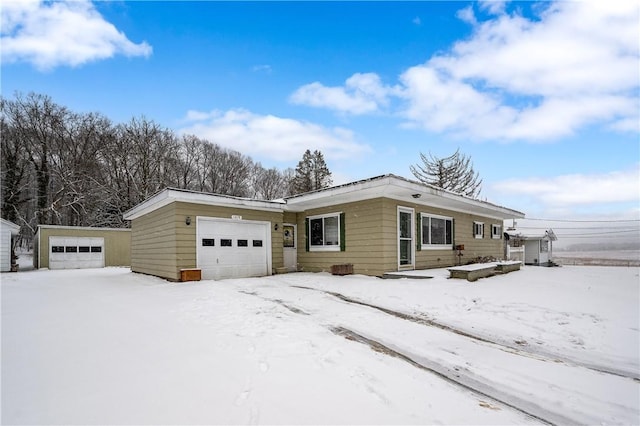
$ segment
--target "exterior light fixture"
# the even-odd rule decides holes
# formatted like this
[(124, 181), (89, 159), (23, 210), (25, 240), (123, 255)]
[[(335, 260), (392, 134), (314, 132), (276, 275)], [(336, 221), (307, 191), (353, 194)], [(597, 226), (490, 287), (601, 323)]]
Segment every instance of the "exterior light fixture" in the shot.
[(417, 199), (421, 197), (421, 194), (419, 193), (414, 193), (416, 194), (412, 194), (412, 197), (415, 199)]
[(191, 217), (189, 216), (187, 216), (185, 220), (185, 224), (188, 225), (192, 224), (191, 223)]
[(277, 222), (274, 227), (274, 229), (276, 232), (279, 228)]

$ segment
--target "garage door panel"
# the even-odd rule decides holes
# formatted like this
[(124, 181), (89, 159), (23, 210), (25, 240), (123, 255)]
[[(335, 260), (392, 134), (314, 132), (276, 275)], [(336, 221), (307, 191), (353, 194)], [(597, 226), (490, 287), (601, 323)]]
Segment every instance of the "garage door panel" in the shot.
[(197, 266), (201, 269), (203, 279), (216, 279), (250, 277), (269, 275), (270, 267), (270, 243), (266, 244), (271, 224), (264, 222), (244, 221), (208, 218), (199, 217), (197, 223)]
[(49, 269), (71, 269), (94, 268), (104, 267), (104, 238), (94, 237), (63, 237), (51, 236), (49, 239)]

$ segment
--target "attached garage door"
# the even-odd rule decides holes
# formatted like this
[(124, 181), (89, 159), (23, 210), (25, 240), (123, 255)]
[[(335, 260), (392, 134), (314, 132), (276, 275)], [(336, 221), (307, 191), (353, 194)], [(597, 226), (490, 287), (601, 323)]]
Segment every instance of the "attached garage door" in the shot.
[(216, 279), (253, 277), (269, 275), (271, 268), (271, 251), (270, 222), (197, 217), (197, 267), (201, 269), (203, 279)]
[(76, 237), (59, 237), (51, 236), (49, 239), (49, 269), (70, 269), (93, 268), (99, 268), (104, 267), (104, 238)]

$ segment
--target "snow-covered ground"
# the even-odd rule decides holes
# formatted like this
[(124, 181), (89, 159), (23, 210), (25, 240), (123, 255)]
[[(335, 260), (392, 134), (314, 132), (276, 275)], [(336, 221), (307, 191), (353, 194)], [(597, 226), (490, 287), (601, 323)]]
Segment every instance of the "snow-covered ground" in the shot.
[(568, 266), (559, 268), (525, 267), (519, 271), (471, 282), (449, 279), (446, 269), (428, 271), (434, 278), (384, 280), (361, 276), (334, 277), (328, 274), (297, 273), (250, 279), (172, 283), (119, 268), (65, 271), (30, 271), (1, 275), (2, 317), (2, 424), (520, 424), (549, 422), (559, 424), (640, 424), (639, 268)]

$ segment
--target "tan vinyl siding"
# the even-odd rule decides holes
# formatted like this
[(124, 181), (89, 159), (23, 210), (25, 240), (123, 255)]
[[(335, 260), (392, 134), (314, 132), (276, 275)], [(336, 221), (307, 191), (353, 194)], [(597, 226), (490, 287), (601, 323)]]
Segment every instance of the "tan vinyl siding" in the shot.
[[(385, 271), (381, 261), (383, 254), (383, 248), (381, 242), (383, 228), (382, 223), (382, 198), (344, 204), (323, 208), (310, 210), (298, 214), (298, 261), (302, 270), (315, 272), (324, 271), (330, 271), (332, 265), (350, 263), (354, 264), (354, 273), (370, 275), (380, 275)], [(320, 215), (330, 213), (345, 213), (345, 240), (346, 244), (345, 251), (323, 252), (306, 251), (306, 243), (305, 218), (309, 216)]]
[(179, 280), (179, 271), (177, 267), (176, 254), (175, 203), (172, 203), (139, 218), (133, 220), (131, 225), (132, 229), (131, 271), (158, 276), (172, 280)]
[(39, 257), (39, 268), (49, 268), (49, 255), (50, 251), (49, 242), (49, 237), (100, 237), (104, 238), (104, 246), (105, 266), (129, 266), (131, 263), (131, 232), (129, 229), (93, 228), (94, 229), (82, 228), (64, 227), (56, 228), (40, 227), (38, 234), (39, 249), (34, 250), (34, 255)]
[[(271, 222), (272, 260), (272, 268), (278, 268), (284, 266), (283, 251), (283, 216), (282, 212), (265, 211), (203, 205), (176, 201), (175, 214), (177, 271), (178, 276), (180, 269), (196, 267), (196, 216), (223, 218), (229, 219), (234, 215), (242, 216), (242, 220), (265, 221)], [(187, 216), (191, 216), (191, 225), (186, 225), (185, 220)], [(276, 222), (279, 226), (278, 231), (274, 229)]]

